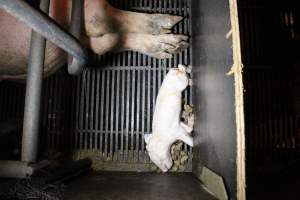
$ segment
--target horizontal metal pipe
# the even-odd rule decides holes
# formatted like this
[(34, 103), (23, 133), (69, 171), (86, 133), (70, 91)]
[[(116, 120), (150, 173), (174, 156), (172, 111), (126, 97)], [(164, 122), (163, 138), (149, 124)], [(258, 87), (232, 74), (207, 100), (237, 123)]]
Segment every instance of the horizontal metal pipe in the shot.
[(34, 169), (26, 162), (18, 161), (0, 161), (0, 177), (5, 178), (25, 178), (33, 174), (34, 173)]
[[(32, 30), (31, 39), (30, 54), (28, 68), (27, 76), (26, 93), (25, 99), (24, 120), (23, 126), (22, 147), (21, 160), (27, 162), (37, 162), (38, 142), (38, 137), (40, 118), (41, 97), (42, 89), (43, 70), (44, 66), (45, 53), (46, 41), (44, 37)], [(49, 9), (50, 0), (41, 0), (40, 7), (43, 12), (48, 13)]]
[(43, 36), (50, 41), (70, 54), (74, 58), (70, 67), (69, 73), (76, 75), (80, 73), (85, 65), (87, 61), (87, 53), (85, 49), (81, 45), (76, 38), (66, 32), (56, 24), (56, 22), (49, 17), (38, 10), (33, 8), (23, 0), (0, 0), (0, 8), (4, 10), (8, 13), (15, 17), (29, 26), (35, 31)]

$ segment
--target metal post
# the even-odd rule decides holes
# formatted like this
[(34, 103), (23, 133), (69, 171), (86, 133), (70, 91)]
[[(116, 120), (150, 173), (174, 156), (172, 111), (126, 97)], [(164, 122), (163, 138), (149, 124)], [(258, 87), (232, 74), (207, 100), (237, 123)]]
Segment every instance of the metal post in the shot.
[[(81, 27), (83, 16), (83, 0), (73, 0), (72, 3), (71, 21), (70, 28), (70, 33), (77, 39), (79, 39), (81, 34)], [(68, 72), (71, 74), (75, 74), (80, 71), (81, 73), (82, 69), (82, 66), (79, 65), (73, 57), (74, 56), (70, 55), (68, 57)]]
[[(27, 3), (23, 0), (0, 0), (0, 8), (15, 17), (22, 22), (23, 22), (29, 26), (34, 30), (45, 37), (49, 41), (61, 48), (74, 57), (73, 58), (72, 61), (68, 68), (70, 73), (76, 75), (80, 74), (84, 67), (87, 62), (88, 56), (87, 52), (75, 37), (66, 32), (60, 27), (57, 24), (53, 19), (37, 10), (33, 8)], [(80, 6), (79, 9), (82, 9), (83, 6)]]
[[(37, 157), (38, 141), (38, 136), (40, 117), (41, 98), (43, 73), (45, 53), (46, 39), (42, 36), (34, 31), (32, 31), (31, 38), (30, 56), (29, 61), (27, 77), (27, 81), (25, 101), (24, 117), (23, 130), (22, 145), (22, 149), (21, 160), (27, 162), (36, 162)], [(50, 0), (41, 0), (40, 7), (43, 12), (48, 13)]]

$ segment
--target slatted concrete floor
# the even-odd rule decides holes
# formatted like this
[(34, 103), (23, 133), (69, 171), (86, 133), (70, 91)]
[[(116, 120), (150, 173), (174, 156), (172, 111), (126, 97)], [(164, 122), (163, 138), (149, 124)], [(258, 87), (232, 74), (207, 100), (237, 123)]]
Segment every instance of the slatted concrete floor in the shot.
[(115, 172), (107, 172), (99, 173), (94, 172), (84, 175), (69, 183), (66, 188), (66, 200), (99, 200), (97, 199), (105, 200), (216, 200), (213, 196), (203, 189), (199, 181), (194, 177), (192, 173), (169, 173), (165, 174), (149, 173), (137, 173)]
[[(45, 80), (43, 91), (43, 102), (40, 139), (42, 151), (52, 152), (77, 153), (97, 152), (99, 159), (104, 162), (111, 161), (115, 166), (127, 164), (127, 169), (132, 169), (136, 166), (148, 166), (150, 162), (149, 157), (145, 150), (144, 135), (152, 132), (152, 117), (155, 107), (156, 97), (164, 77), (170, 68), (174, 68), (179, 64), (191, 65), (192, 50), (190, 47), (170, 59), (156, 59), (137, 52), (108, 53), (101, 56), (90, 54), (90, 61), (85, 72), (80, 77), (67, 76), (65, 68)], [(191, 1), (187, 0), (110, 0), (111, 4), (118, 8), (128, 10), (151, 13), (162, 13), (178, 15), (185, 18), (172, 29), (173, 33), (191, 36)], [(0, 84), (0, 103), (1, 107), (0, 120), (23, 118), (24, 97), (25, 91), (24, 85), (7, 83), (4, 85)], [(183, 94), (183, 100), (185, 104), (193, 105), (192, 99), (192, 87), (188, 87)], [(184, 144), (183, 148), (192, 159), (192, 149)], [(188, 42), (192, 44), (191, 37)], [(118, 171), (126, 169), (121, 167)]]

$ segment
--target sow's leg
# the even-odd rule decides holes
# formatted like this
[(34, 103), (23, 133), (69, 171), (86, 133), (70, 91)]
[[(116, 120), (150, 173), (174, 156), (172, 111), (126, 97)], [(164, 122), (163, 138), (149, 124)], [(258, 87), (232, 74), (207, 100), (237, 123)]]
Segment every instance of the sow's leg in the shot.
[(180, 52), (188, 47), (187, 41), (188, 37), (184, 35), (167, 34), (157, 35), (143, 34), (135, 33), (117, 34), (109, 33), (111, 34), (106, 34), (100, 37), (92, 37), (89, 39), (90, 43), (90, 48), (96, 53), (101, 55), (109, 51), (117, 51), (131, 50), (140, 52), (159, 59), (170, 58), (172, 57), (172, 55)]
[(94, 0), (92, 1), (85, 1), (85, 27), (86, 33), (90, 38), (88, 39), (90, 47), (96, 54), (103, 54), (109, 51), (118, 51), (131, 50), (140, 52), (159, 59), (168, 58), (172, 57), (172, 55), (182, 51), (188, 47), (188, 37), (183, 35), (169, 34), (171, 32), (171, 28), (183, 18), (181, 16), (177, 16), (165, 14), (154, 14), (140, 13), (120, 10), (113, 7), (105, 0)]
[[(120, 10), (113, 7), (105, 0), (85, 0), (84, 9), (84, 30), (82, 35), (81, 42), (88, 46), (97, 54), (103, 54), (109, 51), (118, 51), (131, 50), (140, 52), (156, 58), (169, 58), (173, 54), (178, 53), (188, 47), (187, 41), (188, 37), (182, 35), (170, 34), (170, 29), (178, 22), (183, 18), (183, 17), (164, 14), (151, 14), (132, 12)], [(31, 29), (13, 17), (1, 10), (0, 11), (0, 25), (2, 29), (0, 33), (0, 79), (25, 79), (26, 77), (29, 53), (29, 49)], [(47, 42), (44, 71), (44, 75), (48, 76), (53, 73), (66, 62), (66, 56), (64, 52), (49, 42)], [(71, 0), (52, 0), (50, 8), (50, 15), (56, 22), (67, 30), (69, 25), (69, 21), (71, 8)]]
[(121, 10), (117, 9), (113, 7), (105, 0), (85, 0), (85, 26), (87, 35), (93, 37), (101, 36), (108, 33), (114, 33), (118, 32), (129, 33), (142, 33), (155, 35), (169, 33), (171, 32), (171, 28), (177, 23), (182, 20), (182, 16), (177, 16), (165, 14), (152, 14), (133, 12)]
[[(0, 81), (3, 79), (24, 80), (26, 79), (27, 69), (29, 57), (29, 53), (31, 32), (31, 28), (22, 23), (12, 16), (8, 14), (4, 11), (0, 9), (0, 25), (1, 29), (0, 34)], [(66, 62), (66, 56), (64, 52), (51, 43), (47, 41), (46, 49), (45, 64), (44, 71), (44, 75), (47, 76), (53, 73)], [(70, 5), (68, 0), (55, 0), (51, 1), (50, 12), (50, 16), (59, 24), (63, 27), (67, 27), (68, 24), (69, 6)]]

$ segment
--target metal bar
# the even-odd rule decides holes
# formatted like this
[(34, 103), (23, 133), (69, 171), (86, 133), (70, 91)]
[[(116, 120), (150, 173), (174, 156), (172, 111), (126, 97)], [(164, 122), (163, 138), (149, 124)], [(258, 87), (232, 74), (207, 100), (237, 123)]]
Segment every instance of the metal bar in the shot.
[[(116, 95), (117, 93), (116, 98), (116, 131), (120, 130), (119, 127), (119, 121), (120, 117), (119, 114), (120, 98), (120, 70), (117, 71), (117, 76), (116, 81), (117, 79), (116, 87), (117, 85), (116, 91)], [(116, 133), (115, 144), (115, 150), (116, 158), (118, 161), (119, 157), (119, 139), (120, 133)]]
[[(99, 69), (96, 70), (97, 75), (96, 73), (97, 80), (96, 85), (96, 109), (95, 114), (96, 112), (95, 121), (95, 130), (99, 130), (99, 113), (102, 115), (99, 111), (100, 107), (99, 109), (100, 95), (101, 95), (100, 92), (100, 76), (101, 74)], [(95, 133), (95, 149), (99, 149), (99, 138), (100, 138), (98, 133)]]
[[(21, 157), (22, 161), (32, 162), (36, 162), (37, 156), (38, 140), (38, 136), (40, 116), (41, 99), (42, 87), (43, 71), (45, 54), (46, 40), (42, 36), (37, 33), (33, 31), (31, 35), (31, 39), (30, 56), (29, 60), (27, 81), (25, 101), (24, 119), (23, 128), (22, 148), (22, 152)], [(43, 12), (48, 13), (50, 1), (48, 0), (42, 0), (40, 7)]]
[[(105, 90), (105, 86), (104, 88), (106, 80), (105, 79), (105, 71), (103, 71), (105, 70), (101, 71), (101, 90), (100, 95), (101, 98), (100, 102), (101, 100), (100, 106), (101, 104), (100, 113), (100, 130), (103, 131), (104, 129), (104, 107), (105, 105), (104, 106), (105, 99), (104, 101), (105, 92), (104, 94)], [(100, 151), (104, 152), (103, 151), (103, 146), (104, 148), (103, 142), (104, 138), (103, 140), (103, 135), (101, 132), (100, 137)]]
[[(56, 22), (48, 16), (37, 10), (36, 10), (24, 1), (20, 0), (0, 0), (0, 8), (4, 10), (8, 13), (15, 17), (29, 26), (35, 31), (53, 43), (67, 52), (72, 55), (75, 59), (72, 60), (72, 64), (69, 68), (69, 73), (76, 75), (80, 73), (87, 61), (88, 56), (86, 51), (81, 45), (76, 38), (69, 34), (64, 31), (63, 29), (56, 25)], [(80, 2), (75, 3), (77, 0), (72, 2), (79, 6)], [(81, 9), (75, 9), (77, 7), (73, 6), (75, 11), (77, 11)], [(74, 29), (78, 27), (74, 27)]]
[[(105, 130), (103, 131), (99, 130), (87, 129), (79, 129), (78, 132), (82, 132), (86, 133), (85, 132), (92, 133), (96, 132), (94, 133), (99, 133), (106, 134), (104, 133), (110, 134), (111, 132), (111, 130), (105, 131)], [(118, 130), (117, 132), (116, 130), (111, 133), (116, 134), (121, 134), (122, 132), (122, 130)], [(134, 134), (137, 135), (142, 135), (142, 131), (134, 131)], [(53, 132), (55, 132), (54, 130)]]
[(29, 166), (28, 162), (16, 161), (0, 161), (0, 177), (7, 178), (25, 178), (33, 174), (34, 172), (34, 168), (30, 166)]
[(121, 77), (122, 82), (121, 84), (122, 88), (121, 89), (122, 93), (121, 96), (122, 94), (121, 103), (121, 147), (120, 147), (122, 155), (121, 154), (121, 158), (124, 160), (124, 136), (125, 120), (125, 82), (126, 78), (125, 77), (125, 72), (127, 71), (123, 70), (121, 71), (122, 73), (122, 79)]
[[(136, 97), (137, 93), (137, 75), (135, 70), (131, 70), (133, 71), (133, 76), (132, 91), (133, 89), (132, 98), (132, 106), (131, 111), (132, 109), (132, 115), (131, 117), (133, 121), (132, 124), (132, 131), (131, 129), (132, 137), (132, 148), (133, 162), (137, 162), (138, 158), (138, 151), (135, 151), (136, 144), (138, 143), (138, 135), (135, 135), (134, 131), (135, 132), (138, 121), (136, 121), (135, 115), (137, 112), (137, 101), (136, 101), (138, 97)], [(138, 64), (137, 61), (137, 52), (132, 52), (132, 56), (130, 66), (135, 66)], [(135, 3), (133, 0), (133, 5), (134, 7)]]
[[(137, 86), (136, 105), (137, 105), (136, 110), (136, 128), (135, 130), (139, 132), (140, 130), (140, 101), (141, 97), (140, 93), (141, 87), (141, 72), (139, 71), (137, 71)], [(139, 159), (139, 148), (140, 140), (141, 138), (139, 134), (135, 134), (136, 140), (136, 145), (135, 149), (136, 155), (136, 161), (140, 160)]]
[(129, 114), (130, 106), (130, 81), (131, 83), (130, 71), (127, 71), (126, 89), (127, 94), (126, 95), (126, 118), (125, 116), (126, 121), (126, 125), (125, 140), (125, 159), (128, 160), (129, 155), (129, 134), (130, 126), (129, 122), (130, 112)]
[(135, 102), (136, 96), (135, 98), (136, 82), (136, 75), (134, 70), (132, 71), (132, 75), (131, 82), (132, 80), (131, 87), (131, 92), (132, 90), (131, 97), (131, 117), (130, 121), (131, 121), (130, 125), (131, 129), (131, 137), (130, 141), (131, 141), (130, 149), (132, 154), (131, 156), (132, 162), (135, 158), (134, 145), (134, 139), (135, 121), (135, 114), (134, 114), (136, 111), (135, 106)]
[[(186, 0), (184, 6), (183, 13), (184, 11), (184, 20), (183, 18), (184, 33), (185, 35), (189, 35), (189, 25), (190, 25), (189, 23), (190, 19), (189, 10), (188, 3), (189, 5), (189, 0)], [(184, 64), (188, 64), (189, 62), (189, 53), (190, 49), (189, 48), (184, 51)]]
[[(143, 75), (143, 86), (142, 91), (143, 89), (142, 96), (143, 103), (142, 108), (142, 142), (142, 158), (143, 164), (146, 160), (145, 153), (145, 146), (144, 137), (146, 129), (146, 116), (145, 118), (146, 112), (146, 72), (147, 60), (147, 56), (143, 54), (142, 55), (142, 61), (143, 71), (142, 69)], [(146, 7), (147, 2), (144, 0), (144, 4)]]
[[(81, 29), (83, 10), (83, 0), (73, 0), (72, 3), (72, 12), (71, 17), (70, 32), (76, 39), (80, 39)], [(68, 72), (71, 74), (79, 74), (83, 69), (83, 67), (85, 63), (83, 65), (71, 56), (69, 54), (68, 59)]]
[[(90, 75), (91, 77), (91, 70), (88, 70), (87, 73), (85, 86), (86, 90), (85, 88), (86, 93), (85, 94), (85, 100), (84, 104), (85, 106), (83, 119), (84, 127), (85, 129), (89, 128), (89, 122), (91, 118), (90, 119), (89, 107), (91, 102), (90, 99), (90, 92), (91, 88), (90, 86), (91, 80)], [(84, 149), (88, 149), (89, 144), (89, 140), (90, 134), (88, 133), (84, 133)]]
[(110, 87), (111, 81), (110, 76), (110, 72), (109, 70), (105, 70), (104, 73), (106, 73), (106, 85), (105, 83), (106, 89), (105, 112), (105, 132), (106, 130), (105, 137), (105, 146), (104, 153), (105, 157), (108, 157), (108, 137), (109, 125), (110, 107)]
[[(188, 20), (187, 8), (187, 4), (188, 0), (185, 0), (184, 2), (183, 9), (182, 7), (183, 12), (184, 20), (183, 18), (184, 23), (182, 23), (183, 29), (182, 35), (183, 34), (188, 35), (188, 22), (189, 18)], [(187, 86), (189, 87), (185, 90), (184, 94), (184, 98), (185, 104), (191, 105), (188, 99), (188, 95), (190, 92), (191, 87)], [(188, 54), (188, 50), (185, 50), (183, 53), (183, 58), (182, 63), (184, 63), (184, 64), (188, 63), (187, 60)], [(188, 148), (187, 144), (186, 146), (185, 144), (185, 150), (189, 149)]]
[[(115, 71), (111, 71), (111, 92), (110, 109), (110, 146), (109, 153), (112, 159), (114, 155), (113, 149), (114, 133), (113, 134), (114, 128), (115, 112), (116, 112), (114, 106), (115, 108)], [(116, 138), (116, 135), (115, 136)]]
[(145, 160), (145, 143), (144, 141), (145, 137), (144, 139), (145, 131), (145, 118), (146, 106), (145, 101), (146, 103), (146, 97), (145, 99), (146, 95), (146, 72), (145, 68), (142, 72), (143, 76), (142, 89), (142, 125), (141, 123), (142, 129), (142, 139), (141, 144), (142, 154), (142, 158), (144, 162)]
[[(175, 54), (172, 59), (173, 61), (173, 65), (170, 67), (174, 68), (172, 67), (176, 67), (178, 66), (178, 62), (179, 56), (178, 54)], [(174, 13), (172, 14), (176, 15), (178, 14), (177, 11), (178, 5), (178, 1), (176, 0), (174, 2)], [(179, 28), (180, 27), (176, 26), (174, 28), (174, 33), (178, 34), (179, 32)]]
[[(139, 78), (138, 84), (138, 88), (137, 105), (138, 105), (137, 110), (137, 131), (140, 131), (141, 127), (141, 109), (141, 105), (144, 100), (145, 99), (140, 99), (141, 97), (141, 93), (142, 75), (143, 71), (137, 71)], [(139, 163), (143, 161), (143, 155), (140, 150), (141, 150), (141, 146), (143, 138), (143, 136), (141, 135), (136, 135), (137, 141), (136, 150)], [(143, 62), (142, 58), (141, 53), (137, 53), (137, 64), (138, 66), (142, 66), (143, 65), (142, 60)], [(137, 1), (137, 6), (141, 6), (139, 5), (143, 2), (140, 1)]]
[[(191, 21), (192, 17), (191, 14), (191, 10), (192, 0), (188, 0), (187, 3), (187, 13), (188, 17), (187, 24), (187, 34), (190, 34), (190, 36), (189, 40), (190, 44), (193, 44), (192, 39), (192, 28)], [(193, 53), (192, 52), (193, 48), (188, 48), (187, 63), (185, 64), (192, 64), (191, 62)], [(190, 86), (190, 90), (189, 97), (190, 105), (193, 106), (193, 86)], [(189, 152), (191, 156), (192, 154), (192, 148), (190, 148)], [(191, 73), (191, 78), (193, 81), (193, 73)]]
[[(157, 89), (156, 91), (157, 87), (156, 80), (157, 72), (155, 69), (152, 74), (152, 106), (153, 104), (152, 109), (152, 118), (155, 110), (156, 102), (157, 91), (156, 93)], [(157, 68), (157, 66), (155, 61), (154, 59), (153, 66), (156, 70)], [(153, 123), (153, 119), (151, 119), (151, 124)]]
[[(84, 71), (83, 75), (82, 76), (81, 80), (80, 101), (80, 105), (79, 110), (80, 108), (79, 121), (79, 126), (82, 130), (84, 127), (84, 104), (86, 88), (86, 75), (87, 71)], [(78, 147), (80, 149), (84, 148), (83, 145), (84, 136), (82, 135), (85, 133), (80, 132), (79, 137), (78, 135), (79, 140)]]
[[(149, 135), (152, 129), (150, 115), (151, 117), (151, 84), (152, 86), (151, 81), (151, 71), (149, 70), (147, 70), (148, 74), (147, 72), (147, 84), (148, 82), (147, 89), (147, 123), (146, 121), (147, 125), (147, 132)], [(146, 157), (146, 162), (149, 162), (149, 158), (148, 153)], [(152, 2), (151, 0), (150, 2)], [(150, 59), (149, 57), (148, 59)]]
[[(94, 118), (95, 120), (94, 112), (95, 106), (94, 108), (95, 98), (95, 81), (96, 71), (97, 70), (93, 69), (91, 71), (91, 85), (92, 83), (91, 90), (91, 100), (90, 105), (91, 103), (90, 110), (90, 120), (89, 118), (90, 124), (90, 129), (96, 129), (94, 125)], [(89, 137), (89, 149), (95, 149), (95, 133), (91, 133)]]

